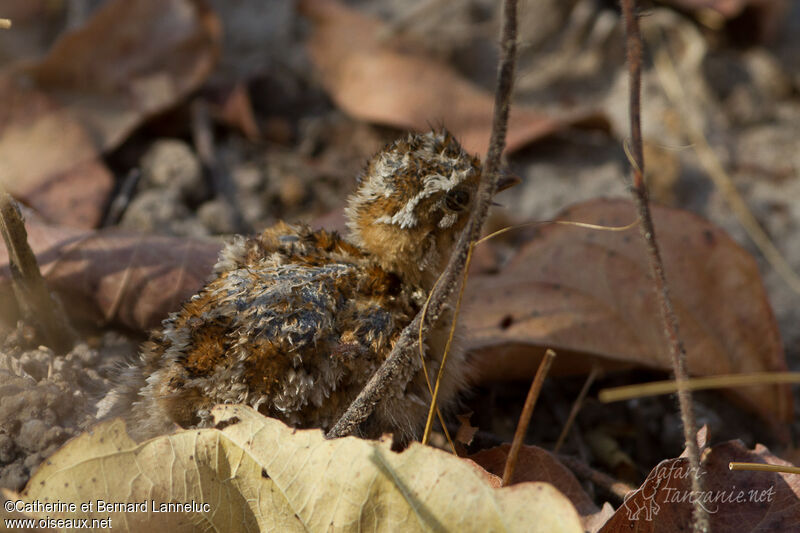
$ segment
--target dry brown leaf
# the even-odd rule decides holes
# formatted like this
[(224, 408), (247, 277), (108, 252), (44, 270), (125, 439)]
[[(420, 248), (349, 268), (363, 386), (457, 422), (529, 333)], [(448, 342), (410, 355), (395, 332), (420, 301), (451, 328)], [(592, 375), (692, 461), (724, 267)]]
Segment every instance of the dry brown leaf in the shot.
[[(302, 12), (312, 20), (314, 27), (309, 44), (310, 54), (321, 76), (322, 82), (338, 106), (356, 118), (400, 128), (423, 131), (440, 122), (456, 135), (468, 152), (482, 154), (487, 150), (493, 113), (493, 95), (463, 78), (451, 67), (409, 47), (384, 41), (385, 27), (379, 20), (362, 14), (334, 0), (302, 0), (299, 5)], [(554, 118), (523, 106), (512, 106), (507, 137), (507, 151), (512, 152), (535, 140), (577, 121), (596, 118), (596, 114), (578, 111), (567, 118)]]
[(296, 430), (243, 406), (218, 406), (214, 410), (219, 429), (188, 430), (135, 445), (125, 434), (122, 421), (101, 424), (90, 434), (79, 435), (51, 457), (34, 475), (22, 495), (26, 500), (80, 502), (103, 500), (107, 502), (182, 502), (209, 503), (209, 509), (190, 513), (82, 513), (78, 516), (111, 517), (114, 524), (129, 530), (182, 531), (197, 528), (226, 531), (416, 531), (420, 530), (582, 532), (578, 516), (569, 500), (548, 483), (526, 483), (496, 490), (465, 460), (417, 443), (402, 453), (391, 452), (389, 442), (368, 441), (351, 437), (327, 441), (320, 430)]
[[(700, 496), (703, 506), (709, 511), (711, 531), (747, 533), (755, 532), (794, 531), (800, 521), (800, 506), (797, 501), (800, 494), (800, 480), (797, 475), (746, 471), (730, 471), (728, 465), (730, 461), (750, 462), (788, 466), (788, 463), (776, 457), (760, 444), (753, 450), (747, 450), (740, 441), (729, 441), (705, 450), (699, 471), (703, 485), (703, 492)], [(691, 496), (691, 479), (694, 474), (686, 457), (664, 460), (654, 468), (640, 488), (630, 495), (601, 530), (602, 533), (636, 532), (643, 533), (671, 532), (689, 529), (692, 511)]]
[[(548, 347), (560, 352), (553, 371), (584, 371), (593, 359), (670, 370), (671, 365), (644, 245), (636, 227), (625, 232), (597, 231), (562, 225), (543, 225), (498, 275), (472, 277), (468, 283), (464, 320), (469, 348), (480, 353), (477, 362), (478, 380), (524, 379), (535, 374), (541, 350)], [(689, 212), (653, 206), (653, 216), (672, 296), (686, 349), (691, 374), (704, 375), (786, 370), (786, 363), (776, 323), (754, 258), (720, 229)], [(637, 219), (635, 209), (629, 201), (601, 199), (579, 204), (559, 214), (559, 219), (622, 227)], [(756, 386), (732, 390), (736, 398), (774, 424), (793, 418), (789, 387)]]
[[(221, 244), (193, 239), (133, 234), (107, 230), (97, 232), (50, 226), (30, 220), (26, 224), (30, 244), (37, 257), (43, 274), (50, 287), (61, 297), (67, 311), (74, 319), (102, 324), (113, 323), (142, 331), (158, 325), (169, 313), (178, 309), (181, 303), (201, 288), (210, 274)], [(7, 251), (3, 246), (0, 250), (0, 298), (13, 299), (9, 282)]]
[[(584, 491), (579, 482), (569, 470), (548, 451), (536, 446), (523, 445), (520, 451), (512, 480), (512, 484), (534, 481), (541, 481), (549, 483), (554, 486), (571, 501), (580, 516), (585, 529), (591, 531), (597, 530), (610, 516), (606, 508), (598, 509), (589, 496)], [(492, 474), (502, 476), (510, 447), (509, 443), (493, 448), (484, 450), (470, 456), (469, 458)]]
[[(596, 512), (597, 508), (570, 471), (548, 451), (537, 446), (523, 445), (520, 450), (517, 462), (511, 482), (513, 484), (531, 481), (544, 481), (553, 485), (571, 500), (580, 514), (586, 514)], [(511, 445), (506, 443), (496, 447), (484, 450), (470, 456), (472, 460), (494, 475), (502, 476)]]
[(456, 419), (460, 422), (455, 437), (455, 442), (465, 445), (469, 445), (472, 441), (479, 428), (471, 425), (470, 419), (471, 414), (456, 415)]
[(210, 110), (215, 119), (231, 127), (239, 130), (250, 141), (258, 141), (261, 135), (247, 87), (244, 83), (237, 83), (231, 87), (224, 88), (216, 97), (211, 99)]
[(104, 205), (113, 185), (113, 178), (102, 162), (98, 160), (99, 152), (94, 142), (70, 110), (57, 103), (47, 92), (31, 87), (29, 79), (15, 71), (0, 72), (0, 162), (0, 186), (4, 186), (11, 194), (31, 206), (54, 222), (60, 222), (79, 227), (92, 227), (99, 223)]
[(220, 32), (217, 18), (199, 2), (192, 0), (114, 0), (102, 6), (83, 27), (65, 34), (40, 62), (11, 65), (0, 76), (0, 181), (11, 193), (36, 209), (51, 221), (86, 227), (97, 226), (113, 183), (109, 172), (98, 158), (101, 153), (115, 147), (146, 118), (167, 108), (198, 86), (210, 73), (219, 51)]

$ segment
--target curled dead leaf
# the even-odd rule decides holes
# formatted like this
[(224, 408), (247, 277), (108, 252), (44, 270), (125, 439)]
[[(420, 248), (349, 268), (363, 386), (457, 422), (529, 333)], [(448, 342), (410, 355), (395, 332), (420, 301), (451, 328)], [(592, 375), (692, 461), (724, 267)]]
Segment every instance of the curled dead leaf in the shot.
[[(183, 238), (133, 234), (110, 230), (92, 231), (50, 226), (29, 218), (26, 226), (29, 241), (47, 283), (59, 295), (72, 319), (97, 324), (115, 323), (141, 332), (156, 326), (202, 286), (210, 274), (221, 244), (217, 242)], [(0, 299), (13, 300), (10, 284), (7, 252), (3, 246), (0, 250)]]
[[(465, 460), (416, 443), (402, 453), (392, 452), (390, 442), (368, 441), (352, 437), (327, 441), (320, 430), (296, 430), (243, 406), (219, 406), (213, 409), (219, 429), (186, 430), (136, 445), (125, 434), (121, 420), (103, 424), (67, 443), (39, 469), (21, 495), (27, 500), (74, 502), (146, 502), (149, 508), (143, 512), (79, 513), (79, 517), (107, 517), (131, 530), (152, 530), (189, 531), (200, 526), (220, 531), (398, 531), (422, 531), (435, 530), (484, 531), (583, 532), (578, 516), (569, 500), (550, 484), (535, 481), (496, 490)], [(151, 502), (192, 502), (209, 507), (185, 513), (152, 513)]]
[[(542, 350), (549, 347), (560, 352), (553, 371), (582, 371), (595, 359), (610, 365), (628, 364), (671, 370), (671, 364), (644, 244), (636, 228), (623, 232), (596, 231), (556, 224), (540, 226), (507, 266), (496, 275), (473, 276), (468, 283), (464, 319), (469, 348), (476, 352), (477, 379), (486, 381), (534, 376)], [(689, 370), (694, 376), (787, 370), (779, 332), (754, 258), (720, 229), (697, 216), (684, 211), (653, 206), (653, 215), (672, 297), (687, 352)], [(731, 395), (775, 425), (792, 419), (791, 391), (785, 386), (755, 386), (732, 390)], [(629, 201), (598, 199), (564, 210), (557, 218), (611, 226), (624, 226), (637, 219), (635, 208)]]
[[(512, 480), (512, 484), (534, 481), (541, 481), (549, 483), (554, 486), (571, 501), (583, 519), (589, 518), (600, 511), (583, 489), (578, 481), (569, 470), (548, 451), (536, 446), (523, 445), (520, 451)], [(494, 448), (483, 450), (468, 457), (494, 475), (502, 476), (511, 444), (504, 444)]]
[[(334, 0), (301, 0), (300, 11), (312, 20), (314, 27), (309, 44), (311, 57), (320, 74), (322, 83), (338, 106), (356, 118), (404, 129), (427, 130), (434, 124), (441, 123), (454, 133), (468, 152), (483, 154), (487, 151), (493, 113), (493, 95), (464, 78), (451, 67), (415, 50), (407, 43), (393, 44), (380, 37), (386, 33), (384, 25), (377, 19), (364, 15)], [(558, 119), (523, 106), (513, 106), (510, 113), (506, 148), (509, 153), (539, 138), (577, 122), (600, 118), (597, 113), (578, 110)]]
[[(216, 430), (186, 431), (152, 440), (138, 445), (127, 436), (123, 421), (117, 420), (99, 425), (92, 431), (72, 439), (37, 470), (21, 496), (27, 501), (76, 503), (93, 502), (94, 506), (87, 512), (48, 513), (51, 518), (77, 519), (110, 519), (112, 525), (131, 531), (196, 531), (199, 527), (221, 531), (306, 531), (287, 503), (275, 490), (274, 483), (262, 473), (264, 469), (238, 446)], [(188, 512), (158, 512), (166, 502), (192, 505)], [(125, 507), (126, 502), (137, 507)]]

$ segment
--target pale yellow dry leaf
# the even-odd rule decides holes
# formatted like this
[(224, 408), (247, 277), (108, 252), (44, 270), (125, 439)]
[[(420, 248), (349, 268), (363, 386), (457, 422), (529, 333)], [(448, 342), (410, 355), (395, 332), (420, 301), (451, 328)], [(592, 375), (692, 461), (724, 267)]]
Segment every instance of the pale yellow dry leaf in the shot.
[[(48, 513), (50, 517), (112, 519), (112, 528), (133, 531), (301, 531), (503, 531), (582, 532), (578, 515), (568, 499), (548, 483), (524, 483), (496, 490), (465, 460), (416, 443), (402, 453), (391, 452), (389, 443), (347, 438), (328, 442), (319, 430), (295, 430), (244, 406), (220, 406), (214, 409), (219, 429), (186, 430), (137, 445), (126, 436), (122, 421), (107, 422), (71, 441), (44, 463), (21, 495), (26, 501), (94, 503), (93, 513)], [(208, 503), (208, 509), (185, 513), (153, 513), (152, 502)], [(97, 502), (145, 502), (145, 512), (98, 512)]]
[[(17, 492), (4, 488), (0, 488), (0, 503), (2, 503), (2, 507), (0, 507), (0, 532), (13, 531), (17, 532), (26, 531), (35, 531), (38, 533), (53, 532), (58, 531), (39, 522), (40, 519), (29, 513), (18, 511), (16, 505), (23, 499)], [(35, 520), (32, 526), (30, 520)], [(16, 523), (12, 522), (17, 519)], [(11, 506), (9, 511), (9, 504)]]
[[(86, 433), (69, 442), (43, 464), (30, 481), (22, 495), (27, 501), (93, 503), (93, 512), (63, 513), (47, 513), (50, 517), (111, 519), (112, 528), (130, 531), (167, 531), (174, 533), (202, 530), (213, 531), (305, 531), (272, 481), (262, 476), (262, 468), (251, 457), (219, 431), (213, 429), (181, 431), (173, 435), (157, 438), (138, 445), (126, 436), (124, 422), (117, 420), (97, 426), (92, 433)], [(206, 502), (209, 507), (193, 512), (153, 512), (153, 501), (158, 509), (162, 502), (175, 502), (199, 506)], [(145, 510), (122, 512), (99, 511), (99, 500), (108, 503), (136, 502), (145, 504)]]
[(224, 426), (223, 433), (250, 453), (259, 462), (305, 525), (311, 531), (474, 531), (579, 532), (583, 531), (576, 511), (568, 499), (549, 483), (524, 483), (501, 489), (494, 489), (462, 459), (436, 449), (414, 443), (402, 453), (391, 452), (389, 441), (370, 441), (351, 437), (330, 441), (318, 430), (297, 431), (276, 420), (266, 418), (246, 406), (221, 406), (214, 407), (215, 421)]

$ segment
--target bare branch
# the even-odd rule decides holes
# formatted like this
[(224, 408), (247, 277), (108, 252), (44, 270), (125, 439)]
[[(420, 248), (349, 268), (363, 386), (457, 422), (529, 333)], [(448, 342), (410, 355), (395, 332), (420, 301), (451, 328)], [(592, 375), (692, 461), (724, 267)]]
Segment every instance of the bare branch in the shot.
[[(501, 155), (505, 148), (511, 93), (516, 62), (517, 14), (517, 0), (505, 0), (503, 8), (503, 22), (501, 32), (501, 54), (495, 96), (493, 123), (488, 153), (484, 161), (481, 183), (475, 209), (471, 214), (470, 219), (456, 246), (440, 282), (433, 290), (423, 326), (423, 334), (427, 334), (430, 328), (438, 319), (440, 313), (464, 271), (470, 245), (479, 238), (497, 186)], [(405, 386), (418, 369), (415, 354), (418, 349), (418, 334), (421, 318), (420, 314), (402, 331), (394, 348), (388, 358), (373, 376), (337, 423), (326, 435), (330, 439), (348, 435), (371, 414), (388, 386), (396, 382)]]
[[(641, 130), (640, 103), (642, 57), (642, 41), (635, 9), (635, 0), (622, 0), (622, 7), (625, 20), (627, 57), (629, 72), (629, 111), (631, 134), (631, 147), (633, 179), (632, 192), (638, 208), (642, 234), (647, 246), (653, 280), (661, 310), (665, 337), (669, 345), (670, 354), (678, 390), (678, 400), (684, 433), (685, 445), (693, 472), (700, 472), (699, 447), (696, 440), (697, 428), (692, 406), (691, 394), (686, 385), (688, 374), (685, 349), (679, 334), (679, 326), (670, 295), (649, 206), (647, 192), (643, 177), (644, 168), (643, 143)], [(698, 497), (694, 503), (693, 528), (695, 532), (704, 532), (709, 530), (708, 516)], [(699, 475), (693, 475), (691, 480), (693, 493), (700, 494), (702, 489)]]

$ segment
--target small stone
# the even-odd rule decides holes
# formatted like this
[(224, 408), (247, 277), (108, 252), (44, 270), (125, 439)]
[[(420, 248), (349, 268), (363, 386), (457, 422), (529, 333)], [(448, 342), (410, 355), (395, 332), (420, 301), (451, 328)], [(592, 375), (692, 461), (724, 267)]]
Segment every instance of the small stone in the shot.
[(195, 216), (189, 216), (189, 217), (172, 221), (165, 226), (165, 232), (172, 235), (183, 236), (194, 238), (201, 238), (208, 237), (210, 233), (206, 226)]
[(0, 487), (3, 487), (18, 491), (22, 490), (29, 477), (29, 471), (20, 462), (16, 462), (3, 469), (0, 469)]
[(259, 194), (258, 196), (242, 196), (239, 200), (239, 204), (243, 218), (252, 225), (256, 225), (265, 215), (264, 201)]
[(170, 228), (175, 221), (189, 217), (190, 213), (179, 197), (179, 193), (171, 189), (165, 190), (150, 189), (139, 193), (133, 200), (124, 214), (120, 223), (121, 227), (149, 233), (169, 233)]
[(70, 432), (59, 426), (52, 426), (46, 432), (43, 441), (43, 445), (50, 446), (58, 446), (68, 439), (74, 431)]
[(48, 426), (43, 420), (35, 419), (31, 419), (23, 422), (17, 441), (18, 445), (25, 450), (30, 451), (40, 450), (45, 434), (48, 430)]
[(253, 164), (244, 164), (237, 166), (232, 173), (232, 178), (240, 192), (248, 192), (257, 190), (263, 186), (264, 182), (264, 176), (257, 166)]
[(54, 373), (58, 374), (62, 374), (69, 369), (70, 365), (66, 358), (62, 357), (57, 357), (53, 362), (52, 368)]
[(90, 348), (86, 343), (80, 343), (73, 348), (72, 354), (74, 354), (84, 367), (93, 367), (99, 362), (100, 354), (98, 350)]
[(12, 439), (7, 435), (3, 433), (0, 433), (0, 464), (7, 464), (11, 462), (15, 459), (16, 455), (16, 448)]
[(176, 191), (182, 199), (191, 202), (200, 202), (207, 194), (207, 188), (203, 174), (201, 163), (188, 145), (182, 141), (174, 139), (162, 139), (154, 143), (141, 160), (141, 166), (142, 176), (140, 186), (146, 189), (150, 188), (167, 189)]
[(23, 462), (23, 466), (28, 470), (31, 471), (38, 467), (45, 456), (44, 454), (40, 453), (34, 453), (27, 456)]
[(50, 366), (54, 358), (53, 352), (47, 348), (41, 347), (38, 349), (26, 352), (21, 355), (19, 361), (22, 369), (37, 381), (40, 381), (48, 376)]
[(221, 198), (215, 198), (215, 199), (204, 203), (199, 208), (197, 214), (198, 218), (212, 234), (231, 234), (237, 232), (237, 226), (235, 213), (233, 208), (230, 203)]

